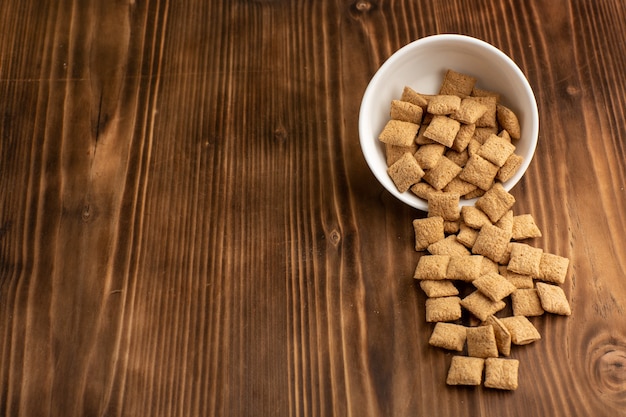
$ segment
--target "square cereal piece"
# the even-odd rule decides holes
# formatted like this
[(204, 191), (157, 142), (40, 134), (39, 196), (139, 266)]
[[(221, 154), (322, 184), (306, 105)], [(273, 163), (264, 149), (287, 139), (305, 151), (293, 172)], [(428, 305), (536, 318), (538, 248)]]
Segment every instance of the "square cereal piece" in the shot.
[(460, 107), (461, 102), (461, 98), (455, 95), (443, 95), (439, 94), (432, 97), (428, 103), (427, 112), (434, 115), (448, 115), (457, 111)]
[[(472, 248), (478, 235), (478, 231), (468, 226), (463, 222), (461, 222), (460, 227), (459, 233), (457, 235), (457, 241), (461, 243), (466, 247), (470, 249)], [(481, 264), (482, 266), (482, 261)]]
[(479, 358), (463, 356), (453, 356), (446, 380), (446, 385), (480, 385), (482, 381), (482, 377), (485, 359)]
[(466, 149), (460, 152), (458, 152), (452, 149), (448, 149), (444, 154), (446, 157), (456, 164), (462, 167), (466, 164), (468, 159), (469, 159), (469, 153)]
[(511, 234), (505, 230), (493, 225), (487, 224), (480, 229), (473, 247), (472, 248), (472, 253), (485, 256), (495, 262), (498, 263), (506, 253)]
[(504, 189), (501, 183), (497, 183), (476, 201), (476, 206), (486, 214), (493, 223), (495, 223), (512, 208), (515, 202), (515, 197)]
[(448, 265), (450, 257), (446, 255), (424, 255), (420, 257), (413, 278), (421, 280), (440, 280), (445, 279)]
[(440, 191), (433, 188), (430, 184), (423, 182), (419, 182), (410, 187), (410, 191), (418, 197), (427, 200), (430, 198), (431, 193), (435, 193)]
[(476, 154), (470, 154), (470, 156), (465, 166), (459, 175), (459, 178), (465, 181), (475, 185), (482, 190), (486, 191), (492, 188), (496, 175), (499, 169), (499, 167)]
[(452, 282), (448, 280), (420, 280), (420, 288), (423, 290), (427, 297), (434, 298), (441, 297), (454, 296), (459, 294), (458, 290)]
[(451, 296), (447, 297), (431, 298), (426, 299), (426, 322), (447, 322), (460, 319), (462, 315), (460, 303), (460, 298), (455, 296)]
[(509, 157), (503, 166), (499, 170), (496, 176), (496, 179), (502, 182), (505, 182), (512, 178), (522, 165), (524, 158), (514, 153), (509, 156)]
[(519, 361), (515, 359), (493, 358), (489, 358), (485, 360), (485, 377), (484, 386), (490, 388), (505, 390), (516, 390), (518, 387), (518, 377)]
[(425, 131), (424, 136), (448, 147), (451, 147), (460, 128), (460, 123), (446, 116), (439, 115), (435, 115)]
[(469, 250), (462, 244), (458, 242), (455, 235), (450, 235), (444, 239), (430, 245), (427, 249), (429, 253), (433, 254), (455, 256), (465, 256), (470, 255)]
[(397, 120), (389, 120), (386, 124), (379, 136), (379, 140), (384, 143), (388, 143), (394, 145), (408, 147), (413, 144), (419, 128), (419, 125), (413, 123)]
[(492, 225), (488, 217), (483, 211), (479, 209), (474, 206), (463, 206), (461, 209), (461, 217), (465, 224), (474, 229), (480, 229), (486, 224)]
[(466, 329), (464, 326), (456, 324), (443, 322), (438, 322), (435, 326), (428, 343), (432, 346), (438, 347), (449, 350), (458, 351), (463, 351), (466, 339)]
[(470, 142), (473, 137), (475, 130), (476, 129), (475, 124), (461, 124), (460, 128), (451, 147), (452, 150), (459, 152), (466, 150)]
[(484, 274), (477, 279), (471, 282), (479, 291), (493, 301), (499, 301), (506, 297), (515, 291), (516, 287), (499, 274), (495, 272), (490, 272), (492, 273)]
[(481, 358), (498, 357), (498, 350), (494, 331), (492, 325), (483, 325), (485, 326), (471, 327), (466, 328), (466, 336), (468, 351), (468, 356)]
[(540, 263), (543, 251), (541, 248), (536, 248), (524, 243), (511, 243), (511, 252), (509, 261), (507, 266), (507, 270), (520, 274), (536, 277), (540, 274)]
[(465, 195), (478, 188), (474, 185), (464, 181), (457, 177), (454, 177), (442, 190), (447, 193), (455, 193), (461, 195)]
[(388, 144), (385, 144), (385, 152), (387, 165), (388, 167), (392, 165), (402, 157), (406, 152), (413, 154), (418, 150), (416, 143), (411, 146), (407, 147)]
[(502, 167), (510, 156), (515, 150), (515, 146), (510, 142), (498, 136), (492, 134), (487, 139), (480, 147), (477, 152), (478, 155), (491, 162), (499, 167)]
[(562, 288), (558, 286), (541, 282), (537, 282), (537, 292), (541, 302), (541, 305), (545, 311), (550, 313), (569, 316), (571, 313), (571, 309), (566, 296)]
[(426, 171), (423, 177), (423, 180), (429, 183), (437, 190), (441, 190), (453, 180), (463, 169), (457, 165), (446, 157), (442, 155), (435, 166), (431, 169)]
[(401, 97), (401, 101), (409, 102), (410, 103), (421, 107), (425, 111), (427, 107), (429, 99), (430, 99), (431, 95), (422, 94), (417, 92), (411, 88), (407, 86), (405, 86), (402, 93)]
[(516, 345), (524, 345), (529, 344), (541, 339), (541, 336), (533, 324), (524, 316), (512, 316), (508, 317), (502, 318), (500, 320), (510, 332), (512, 343)]
[(420, 219), (416, 219), (412, 221), (415, 233), (415, 250), (418, 251), (426, 250), (430, 244), (434, 243), (445, 238), (444, 229), (444, 221), (442, 217), (438, 216), (429, 217)]
[(469, 256), (451, 256), (446, 274), (447, 279), (466, 281), (470, 282), (480, 277), (482, 265), (482, 255), (471, 255)]
[(451, 117), (465, 124), (469, 125), (473, 125), (477, 122), (479, 118), (483, 116), (488, 109), (487, 106), (482, 103), (474, 98), (468, 97), (461, 100), (458, 110), (452, 113)]
[(508, 133), (512, 139), (520, 139), (521, 135), (521, 129), (518, 118), (514, 112), (510, 109), (506, 107), (501, 104), (497, 104), (496, 109), (496, 113), (497, 121)]
[(532, 215), (530, 214), (522, 214), (513, 217), (512, 232), (512, 240), (521, 240), (540, 237), (543, 236), (539, 228), (536, 224)]
[(507, 305), (503, 300), (493, 301), (477, 290), (476, 290), (461, 300), (461, 306), (478, 318), (479, 320), (484, 321), (490, 316), (501, 310)]
[(448, 221), (457, 221), (460, 217), (460, 211), (459, 207), (460, 197), (458, 194), (450, 193), (438, 192), (436, 193), (431, 193), (428, 200), (428, 216), (439, 216)]
[(484, 105), (487, 109), (483, 114), (476, 122), (476, 127), (484, 127), (497, 128), (496, 105), (497, 107), (497, 97), (491, 96), (487, 96), (483, 97), (476, 97), (475, 100)]
[(423, 110), (420, 106), (404, 101), (396, 100), (392, 100), (390, 114), (391, 119), (404, 121), (413, 123), (419, 125), (421, 122), (423, 114)]
[(501, 321), (496, 317), (492, 315), (487, 318), (483, 323), (486, 325), (491, 325), (493, 328), (497, 346), (499, 353), (505, 356), (509, 356), (511, 348), (511, 334)]
[(558, 284), (563, 284), (566, 278), (569, 264), (569, 259), (558, 255), (543, 252), (541, 256), (539, 267), (539, 272), (536, 277), (540, 280)]
[(403, 192), (407, 191), (411, 186), (420, 181), (424, 174), (424, 172), (419, 165), (411, 153), (407, 152), (397, 161), (387, 169), (388, 174), (392, 179), (398, 190), (398, 191)]
[(472, 76), (455, 71), (451, 69), (448, 69), (445, 74), (438, 94), (449, 94), (463, 97), (468, 96), (472, 93), (476, 82), (476, 78)]
[(445, 151), (445, 146), (438, 143), (433, 143), (431, 144), (421, 145), (414, 154), (415, 158), (422, 169), (427, 170), (434, 168), (437, 164), (440, 159), (443, 155)]
[(535, 316), (540, 316), (544, 314), (544, 310), (542, 307), (541, 302), (536, 289), (532, 288), (530, 289), (518, 289), (511, 294), (512, 309), (515, 316), (524, 316), (528, 317)]
[(518, 274), (514, 272), (507, 270), (507, 265), (500, 265), (499, 268), (499, 273), (510, 282), (518, 289), (530, 289), (534, 288), (534, 284), (533, 277), (528, 275)]

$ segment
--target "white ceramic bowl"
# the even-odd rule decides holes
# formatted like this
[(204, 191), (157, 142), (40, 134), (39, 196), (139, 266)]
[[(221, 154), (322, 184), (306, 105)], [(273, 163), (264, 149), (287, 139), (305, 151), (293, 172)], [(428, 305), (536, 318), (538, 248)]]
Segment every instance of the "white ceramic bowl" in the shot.
[[(363, 96), (359, 117), (359, 132), (362, 151), (370, 168), (380, 183), (391, 193), (403, 202), (423, 211), (427, 211), (427, 201), (419, 198), (410, 191), (400, 193), (387, 173), (387, 167), (383, 144), (378, 140), (378, 136), (389, 119), (390, 106), (392, 99), (400, 99), (404, 86), (409, 86), (417, 92), (428, 94), (437, 94), (446, 70), (450, 69), (473, 76), (477, 78), (477, 87), (501, 93), (501, 102), (515, 112), (518, 117), (521, 128), (521, 138), (516, 144), (516, 153), (524, 158), (522, 165), (513, 177), (502, 185), (508, 191), (522, 178), (532, 159), (537, 144), (539, 125), (538, 111), (535, 96), (525, 76), (516, 64), (500, 50), (485, 42), (465, 35), (443, 34), (422, 38), (403, 47), (393, 54), (379, 69), (372, 78)], [(474, 205), (474, 200), (461, 200), (461, 205)]]

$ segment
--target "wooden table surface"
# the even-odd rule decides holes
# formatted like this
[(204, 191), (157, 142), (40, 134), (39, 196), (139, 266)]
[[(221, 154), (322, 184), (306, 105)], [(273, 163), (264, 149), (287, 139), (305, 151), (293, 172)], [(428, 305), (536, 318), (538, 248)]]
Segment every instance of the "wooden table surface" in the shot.
[[(622, 0), (434, 0), (358, 0), (116, 1), (0, 1), (0, 415), (15, 416), (626, 416), (626, 7)], [(518, 213), (532, 213), (544, 233), (533, 244), (571, 259), (570, 273), (563, 287), (574, 311), (570, 318), (547, 314), (533, 320), (543, 339), (512, 351), (521, 364), (517, 391), (445, 386), (451, 353), (427, 345), (432, 325), (425, 323), (424, 294), (411, 276), (418, 260), (411, 221), (426, 215), (401, 203), (376, 183), (361, 154), (357, 127), (360, 101), (373, 72), (396, 50), (414, 40), (436, 33), (460, 33), (480, 38), (500, 48), (519, 65), (536, 93), (541, 121), (537, 152), (523, 180), (512, 191)]]

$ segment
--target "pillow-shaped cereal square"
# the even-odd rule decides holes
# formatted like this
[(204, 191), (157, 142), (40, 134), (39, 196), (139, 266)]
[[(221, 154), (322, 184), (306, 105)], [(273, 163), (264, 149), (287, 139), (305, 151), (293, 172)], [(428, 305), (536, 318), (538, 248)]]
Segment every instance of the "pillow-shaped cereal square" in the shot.
[(516, 345), (524, 345), (532, 343), (541, 339), (541, 336), (533, 324), (524, 316), (512, 316), (499, 319), (507, 328), (511, 335), (512, 343)]
[(539, 273), (537, 278), (543, 281), (559, 284), (563, 284), (566, 278), (569, 264), (569, 259), (558, 255), (543, 252), (542, 254), (539, 266)]
[(439, 216), (433, 216), (420, 219), (416, 219), (412, 222), (415, 234), (415, 250), (418, 251), (426, 250), (429, 245), (445, 238), (444, 229), (444, 219)]
[(466, 339), (466, 329), (464, 326), (452, 323), (438, 322), (436, 324), (429, 340), (429, 344), (432, 346), (438, 347), (449, 350), (458, 351), (463, 351)]
[(423, 111), (422, 107), (405, 101), (393, 100), (391, 104), (390, 117), (395, 120), (399, 120), (412, 123), (419, 125), (422, 119)]
[(496, 108), (496, 112), (497, 122), (508, 132), (512, 139), (520, 139), (521, 135), (521, 129), (518, 118), (514, 112), (510, 109), (501, 104), (497, 104)]
[(542, 237), (542, 234), (533, 217), (531, 214), (522, 214), (513, 217), (512, 239), (517, 241), (532, 238)]
[(482, 381), (482, 377), (485, 359), (479, 358), (463, 356), (453, 356), (446, 380), (446, 385), (480, 385)]
[(485, 326), (469, 327), (466, 330), (468, 356), (484, 358), (493, 357), (498, 357), (499, 352), (497, 347), (495, 335), (492, 325), (483, 325)]
[(519, 361), (515, 359), (495, 358), (489, 358), (485, 360), (485, 379), (484, 383), (485, 387), (506, 390), (516, 390), (518, 387), (518, 377)]
[(476, 82), (476, 78), (467, 74), (461, 73), (451, 69), (448, 69), (445, 74), (442, 83), (440, 87), (439, 94), (443, 94), (456, 95), (461, 97), (465, 97), (471, 95), (474, 89)]
[(424, 174), (424, 172), (419, 165), (411, 153), (407, 152), (397, 161), (386, 170), (392, 179), (398, 190), (398, 191), (403, 192), (407, 191), (412, 185), (420, 181)]
[(473, 292), (461, 300), (461, 306), (467, 310), (483, 322), (490, 316), (505, 308), (506, 304), (503, 300), (493, 301), (477, 290)]
[(388, 143), (394, 145), (408, 147), (413, 144), (419, 128), (419, 125), (412, 123), (393, 119), (388, 121), (379, 136), (379, 140), (384, 143)]
[(465, 281), (470, 282), (480, 277), (482, 265), (482, 260), (483, 256), (479, 255), (472, 255), (468, 256), (451, 256), (450, 259), (446, 275), (448, 279)]
[(470, 156), (466, 164), (459, 175), (459, 178), (476, 186), (482, 190), (486, 191), (492, 188), (496, 175), (499, 169), (499, 167), (476, 154), (470, 152)]
[(509, 157), (502, 167), (500, 167), (496, 176), (496, 179), (501, 182), (505, 182), (512, 178), (519, 169), (524, 161), (523, 157), (513, 153)]
[(469, 125), (473, 125), (485, 114), (488, 109), (488, 107), (475, 98), (470, 97), (466, 98), (463, 98), (460, 103), (459, 108), (456, 112), (453, 113), (451, 117), (465, 124)]
[(502, 259), (506, 252), (510, 239), (510, 234), (505, 230), (493, 225), (487, 224), (481, 228), (472, 249), (472, 253), (485, 256), (486, 257), (497, 263)]
[(537, 282), (537, 290), (541, 303), (541, 305), (545, 311), (550, 313), (569, 316), (571, 313), (571, 309), (566, 296), (562, 288), (555, 285)]
[(455, 296), (459, 294), (459, 291), (453, 283), (452, 281), (446, 280), (420, 280), (420, 286), (422, 290), (423, 290), (427, 297), (432, 298), (452, 296)]
[(536, 248), (524, 243), (511, 243), (511, 249), (510, 258), (507, 266), (507, 270), (520, 274), (536, 277), (540, 274), (540, 262), (542, 257), (543, 251), (541, 248)]
[(447, 221), (457, 221), (460, 217), (460, 211), (459, 206), (460, 198), (460, 194), (439, 192), (437, 193), (433, 193), (429, 196), (428, 203), (428, 216), (436, 217), (438, 216)]
[(426, 107), (427, 109), (428, 102), (432, 96), (419, 93), (412, 89), (411, 87), (405, 86), (402, 93), (401, 97), (401, 101), (409, 102), (409, 103), (420, 106), (425, 112)]
[(515, 199), (514, 196), (505, 190), (501, 183), (495, 183), (492, 188), (488, 190), (485, 194), (476, 201), (476, 207), (480, 209), (488, 216), (492, 223), (495, 223), (512, 208), (515, 203)]
[(427, 112), (434, 115), (449, 115), (459, 110), (461, 102), (461, 98), (455, 95), (444, 95), (440, 94), (432, 97), (428, 103)]
[(460, 319), (462, 315), (460, 303), (460, 298), (455, 296), (449, 296), (451, 297), (428, 298), (426, 301), (426, 322), (448, 322)]
[(419, 258), (417, 266), (414, 273), (414, 278), (421, 280), (441, 280), (446, 278), (447, 268), (450, 260), (450, 256), (444, 255), (424, 255)]
[(457, 121), (448, 117), (449, 116), (435, 115), (424, 133), (425, 137), (433, 140), (447, 147), (451, 147), (460, 128), (460, 123)]
[(422, 179), (432, 185), (436, 190), (441, 190), (447, 185), (462, 171), (461, 167), (457, 165), (445, 156), (441, 156), (435, 166), (431, 169), (425, 172), (425, 173)]
[(504, 165), (510, 156), (515, 150), (515, 146), (510, 142), (496, 135), (491, 134), (478, 150), (477, 154), (490, 162), (500, 167)]
[(499, 301), (506, 297), (515, 291), (516, 287), (498, 273), (493, 272), (481, 276), (471, 283), (483, 294), (493, 301)]
[(542, 308), (541, 301), (539, 297), (537, 289), (533, 288), (527, 289), (518, 289), (511, 294), (511, 304), (514, 316), (525, 316), (527, 317), (544, 315), (544, 309)]

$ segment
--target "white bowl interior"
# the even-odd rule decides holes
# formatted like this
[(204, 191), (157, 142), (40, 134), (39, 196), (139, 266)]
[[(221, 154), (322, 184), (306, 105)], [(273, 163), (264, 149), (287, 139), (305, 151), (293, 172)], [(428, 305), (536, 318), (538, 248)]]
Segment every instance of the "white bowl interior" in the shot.
[[(400, 193), (387, 173), (387, 167), (383, 144), (378, 140), (378, 136), (389, 119), (390, 104), (393, 99), (399, 99), (405, 86), (409, 86), (420, 93), (436, 94), (448, 68), (477, 78), (477, 87), (501, 93), (501, 102), (515, 112), (520, 122), (522, 137), (516, 144), (516, 153), (524, 158), (524, 162), (513, 178), (503, 184), (504, 188), (508, 191), (520, 180), (530, 163), (535, 150), (538, 134), (538, 110), (533, 92), (523, 73), (511, 59), (495, 47), (483, 41), (468, 36), (451, 34), (429, 36), (410, 43), (396, 52), (383, 64), (372, 78), (365, 92), (361, 105), (359, 119), (359, 132), (362, 150), (370, 168), (380, 183), (390, 192), (402, 201), (420, 210), (427, 211), (427, 202), (410, 192)], [(462, 205), (473, 205), (476, 199), (460, 201)]]

